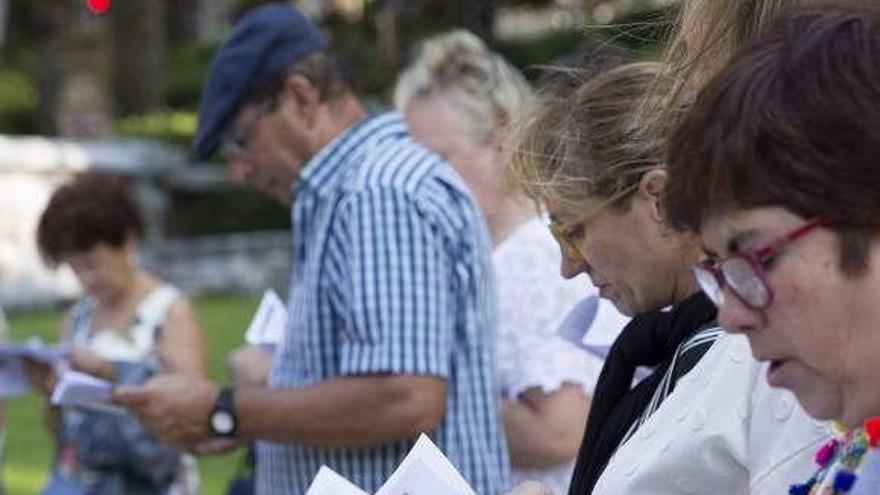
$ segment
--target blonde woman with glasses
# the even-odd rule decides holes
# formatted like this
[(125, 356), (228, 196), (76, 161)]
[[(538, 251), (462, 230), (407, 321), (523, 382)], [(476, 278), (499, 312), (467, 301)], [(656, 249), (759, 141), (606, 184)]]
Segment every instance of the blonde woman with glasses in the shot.
[[(659, 65), (644, 63), (617, 67), (588, 81), (567, 98), (543, 106), (519, 126), (513, 138), (509, 169), (511, 179), (546, 208), (563, 252), (562, 272), (570, 277), (586, 272), (601, 291), (623, 313), (634, 317), (613, 344), (598, 382), (569, 494), (574, 495), (745, 494), (766, 495), (785, 493), (790, 480), (810, 472), (810, 450), (830, 435), (825, 424), (813, 422), (796, 404), (791, 393), (770, 388), (763, 379), (763, 367), (749, 356), (748, 343), (742, 337), (725, 335), (717, 325), (715, 306), (698, 288), (690, 269), (702, 257), (699, 240), (694, 234), (675, 231), (666, 225), (663, 204), (667, 180), (661, 143), (647, 139), (634, 114), (649, 87), (658, 80)], [(653, 373), (632, 387), (635, 367), (648, 365)], [(538, 495), (548, 491), (537, 485), (523, 485), (516, 495)]]
[[(563, 340), (556, 334), (563, 320), (577, 322), (576, 335), (611, 339), (627, 321), (607, 303), (599, 304), (596, 290), (585, 276), (569, 281), (559, 276), (560, 251), (530, 202), (503, 189), (501, 151), (513, 118), (532, 107), (533, 91), (522, 75), (501, 57), (487, 49), (480, 39), (465, 31), (455, 31), (426, 40), (417, 59), (401, 76), (395, 92), (395, 103), (408, 122), (413, 136), (433, 151), (445, 157), (473, 191), (487, 221), (493, 242), (493, 260), (499, 295), (498, 364), (503, 393), (502, 408), (506, 439), (517, 479), (537, 478), (560, 493), (567, 490), (592, 392), (602, 364), (602, 359)], [(584, 296), (593, 296), (580, 304), (578, 315), (567, 320), (566, 315)]]

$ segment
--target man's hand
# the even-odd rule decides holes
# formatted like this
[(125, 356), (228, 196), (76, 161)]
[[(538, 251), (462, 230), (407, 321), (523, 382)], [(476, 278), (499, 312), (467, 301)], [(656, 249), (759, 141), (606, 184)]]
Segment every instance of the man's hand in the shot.
[(272, 361), (272, 355), (270, 351), (262, 347), (246, 345), (238, 348), (231, 352), (226, 363), (228, 373), (233, 382), (239, 385), (254, 385), (265, 386)]
[(538, 482), (532, 481), (526, 481), (515, 488), (506, 495), (554, 495), (552, 491)]
[(208, 424), (209, 414), (219, 393), (218, 387), (210, 381), (181, 375), (165, 374), (152, 379), (142, 386), (120, 386), (115, 389), (114, 396), (115, 402), (128, 408), (163, 442), (194, 451), (199, 443), (212, 437)]

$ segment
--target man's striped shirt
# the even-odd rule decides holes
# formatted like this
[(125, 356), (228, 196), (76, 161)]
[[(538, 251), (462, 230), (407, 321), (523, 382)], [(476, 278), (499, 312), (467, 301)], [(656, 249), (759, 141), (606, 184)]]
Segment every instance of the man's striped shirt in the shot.
[[(447, 382), (446, 410), (440, 425), (431, 436), (480, 495), (495, 495), (509, 489), (509, 466), (498, 409), (494, 368), (495, 308), (489, 240), (485, 224), (463, 182), (445, 162), (410, 139), (403, 121), (393, 112), (363, 120), (339, 136), (307, 163), (293, 191), (292, 222), (292, 267), (289, 305), (290, 319), (283, 343), (278, 347), (268, 383), (272, 387), (303, 387), (337, 377), (373, 374), (429, 375), (443, 377)], [(383, 483), (414, 443), (408, 440), (364, 449), (334, 449), (262, 442), (257, 447), (257, 494), (302, 494), (323, 463), (371, 493)]]

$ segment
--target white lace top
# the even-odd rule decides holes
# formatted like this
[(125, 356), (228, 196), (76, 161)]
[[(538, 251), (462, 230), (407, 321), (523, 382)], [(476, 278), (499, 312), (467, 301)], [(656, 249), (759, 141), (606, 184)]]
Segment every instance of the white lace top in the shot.
[[(514, 400), (527, 389), (538, 387), (547, 393), (557, 390), (564, 383), (579, 383), (588, 394), (592, 393), (603, 364), (602, 359), (560, 338), (556, 332), (571, 309), (585, 297), (596, 295), (597, 291), (585, 275), (566, 281), (560, 274), (560, 250), (542, 219), (536, 218), (519, 227), (493, 251), (493, 260), (499, 297), (498, 364), (504, 399)], [(530, 479), (539, 480), (558, 494), (567, 493), (574, 461), (563, 465), (541, 470), (514, 470), (515, 482)], [(610, 330), (615, 336), (622, 328), (624, 319), (612, 320), (621, 327)]]

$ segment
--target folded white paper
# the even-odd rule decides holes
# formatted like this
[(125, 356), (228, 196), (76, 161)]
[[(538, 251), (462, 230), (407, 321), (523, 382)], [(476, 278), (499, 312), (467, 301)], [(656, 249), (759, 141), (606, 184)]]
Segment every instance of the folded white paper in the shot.
[(27, 393), (30, 389), (30, 383), (24, 368), (23, 358), (29, 358), (50, 365), (54, 365), (64, 359), (65, 353), (63, 348), (55, 346), (46, 346), (38, 337), (33, 337), (23, 344), (14, 344), (8, 343), (0, 344), (0, 398), (13, 396)]
[(477, 495), (458, 471), (427, 435), (422, 434), (404, 459), (382, 487), (377, 491), (375, 495)]
[(593, 295), (586, 298), (574, 306), (563, 321), (556, 334), (563, 339), (592, 354), (604, 359), (614, 341), (624, 327), (629, 322), (629, 318), (615, 310), (612, 303)]
[(21, 358), (25, 357), (48, 364), (54, 364), (65, 358), (67, 354), (65, 346), (48, 346), (38, 337), (31, 337), (22, 344), (4, 343), (0, 344), (0, 357), (16, 357)]
[[(630, 319), (616, 310), (611, 302), (594, 295), (588, 297), (575, 305), (566, 317), (556, 333), (559, 337), (600, 359), (606, 359), (614, 342)], [(640, 365), (635, 371), (633, 385), (650, 375), (652, 369)]]
[(279, 344), (283, 337), (288, 318), (288, 312), (280, 298), (274, 290), (269, 289), (265, 292), (245, 334), (245, 340), (248, 344), (256, 346), (274, 346)]
[(59, 379), (52, 393), (50, 400), (51, 404), (56, 406), (75, 407), (105, 412), (124, 413), (125, 409), (113, 403), (112, 398), (113, 383), (78, 371), (66, 371), (60, 375)]
[(306, 492), (306, 495), (370, 495), (328, 467), (322, 466)]
[[(422, 434), (407, 455), (375, 495), (477, 495), (458, 471), (427, 435)], [(322, 466), (305, 495), (369, 495), (328, 467)]]

